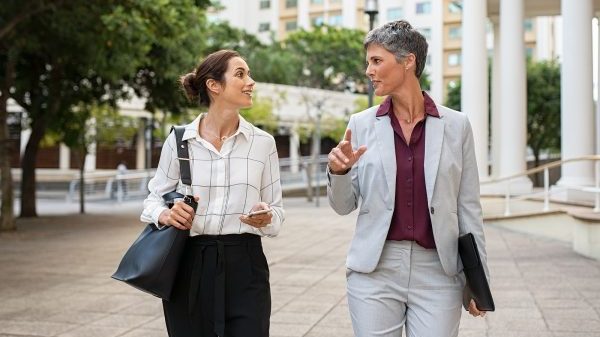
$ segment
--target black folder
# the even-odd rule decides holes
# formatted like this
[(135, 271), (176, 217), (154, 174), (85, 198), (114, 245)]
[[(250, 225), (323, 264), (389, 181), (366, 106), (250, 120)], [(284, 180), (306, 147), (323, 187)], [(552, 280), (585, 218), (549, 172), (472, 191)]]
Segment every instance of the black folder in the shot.
[(482, 311), (494, 311), (495, 307), (491, 292), (488, 284), (483, 265), (480, 258), (479, 253), (475, 239), (472, 233), (468, 233), (459, 237), (458, 244), (459, 255), (460, 255), (464, 268), (467, 284), (478, 309)]

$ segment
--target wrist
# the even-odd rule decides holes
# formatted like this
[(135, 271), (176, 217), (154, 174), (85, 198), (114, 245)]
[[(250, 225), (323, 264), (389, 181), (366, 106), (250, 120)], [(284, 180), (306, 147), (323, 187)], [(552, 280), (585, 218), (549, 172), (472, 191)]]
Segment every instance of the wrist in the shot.
[(329, 166), (329, 170), (331, 174), (336, 175), (343, 175), (347, 174), (350, 170), (351, 169), (339, 170), (335, 170), (330, 167)]

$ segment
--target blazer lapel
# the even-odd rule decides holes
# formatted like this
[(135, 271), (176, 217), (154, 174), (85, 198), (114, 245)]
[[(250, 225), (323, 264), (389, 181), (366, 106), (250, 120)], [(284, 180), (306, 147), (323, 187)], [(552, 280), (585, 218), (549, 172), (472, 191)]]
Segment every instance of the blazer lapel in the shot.
[(442, 147), (444, 136), (444, 123), (443, 118), (439, 118), (428, 116), (426, 120), (425, 139), (425, 151), (424, 168), (426, 188), (428, 203), (430, 206), (437, 176)]
[(378, 150), (384, 169), (385, 177), (392, 202), (394, 201), (396, 180), (396, 171), (397, 173), (394, 136), (394, 132), (391, 125), (389, 116), (376, 117), (375, 128)]

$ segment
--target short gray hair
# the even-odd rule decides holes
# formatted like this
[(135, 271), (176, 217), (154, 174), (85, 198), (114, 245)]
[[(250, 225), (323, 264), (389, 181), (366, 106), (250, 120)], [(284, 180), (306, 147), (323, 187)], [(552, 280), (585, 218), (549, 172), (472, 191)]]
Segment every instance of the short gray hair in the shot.
[(428, 43), (423, 35), (411, 26), (407, 21), (400, 20), (387, 23), (381, 27), (371, 30), (364, 39), (364, 46), (365, 50), (372, 44), (380, 45), (385, 49), (395, 55), (396, 60), (400, 62), (411, 53), (415, 55), (416, 63), (415, 75), (419, 79), (424, 69), (428, 47)]

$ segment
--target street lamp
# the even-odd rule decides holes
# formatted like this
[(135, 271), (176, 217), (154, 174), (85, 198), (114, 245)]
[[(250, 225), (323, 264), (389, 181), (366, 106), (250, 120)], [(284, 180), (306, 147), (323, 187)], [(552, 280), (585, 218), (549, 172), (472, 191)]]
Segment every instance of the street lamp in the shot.
[[(365, 3), (364, 13), (369, 16), (369, 31), (373, 30), (374, 22), (376, 17), (378, 13), (378, 5), (377, 0), (366, 0)], [(368, 88), (368, 105), (369, 107), (373, 106), (373, 86), (371, 81), (369, 79)]]
[(316, 141), (315, 148), (316, 156), (314, 166), (315, 170), (314, 174), (316, 183), (315, 186), (315, 197), (316, 207), (320, 206), (319, 200), (320, 194), (320, 163), (321, 141), (321, 128), (322, 108), (324, 101), (320, 100), (316, 102), (315, 106), (317, 110), (316, 131)]

